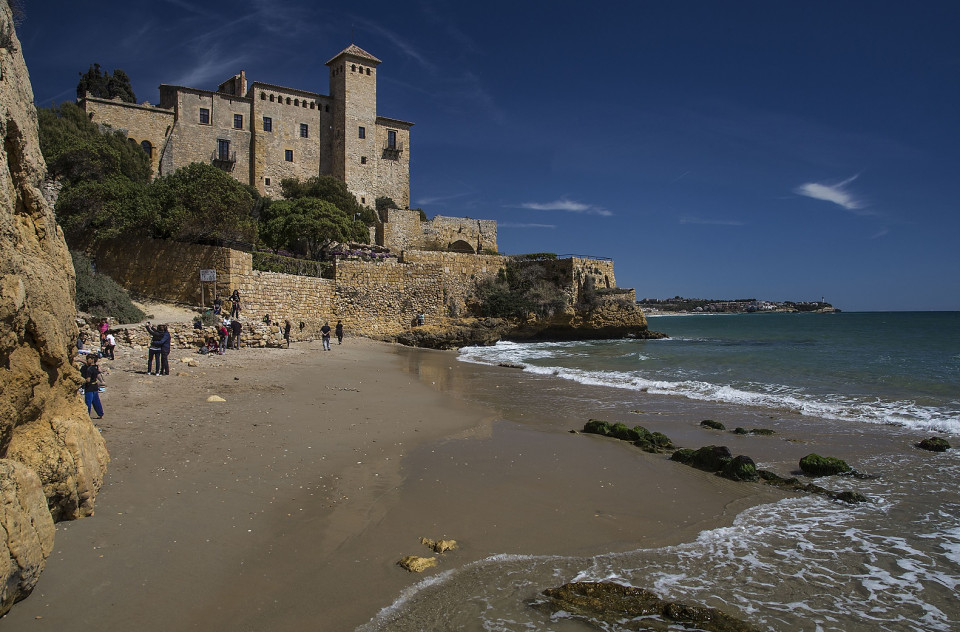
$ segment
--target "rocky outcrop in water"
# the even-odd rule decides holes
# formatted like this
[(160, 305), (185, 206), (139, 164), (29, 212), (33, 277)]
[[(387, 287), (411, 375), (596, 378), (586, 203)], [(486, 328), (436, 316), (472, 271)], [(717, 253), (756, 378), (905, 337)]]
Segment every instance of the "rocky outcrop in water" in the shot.
[(825, 457), (812, 453), (802, 458), (799, 463), (800, 467), (804, 474), (814, 477), (829, 476), (852, 473), (853, 469), (843, 460), (835, 457)]
[(108, 458), (104, 442), (89, 418), (78, 394), (79, 374), (70, 361), (76, 338), (74, 273), (68, 250), (51, 208), (39, 189), (46, 170), (39, 148), (33, 96), (8, 2), (0, 0), (0, 135), (4, 141), (0, 150), (0, 271), (0, 395), (0, 517), (5, 537), (0, 539), (0, 585), (3, 591), (0, 612), (6, 611), (16, 601), (29, 594), (53, 545), (53, 519), (72, 519), (92, 514), (95, 496), (100, 487)]
[(951, 445), (947, 440), (940, 437), (931, 437), (926, 439), (925, 439), (916, 444), (917, 448), (929, 451), (938, 452), (943, 452), (950, 449)]
[(752, 632), (757, 629), (743, 621), (714, 608), (692, 605), (664, 600), (651, 591), (610, 582), (573, 582), (542, 591), (545, 598), (536, 600), (531, 604), (552, 613), (562, 612), (582, 620), (600, 629), (645, 630), (667, 631), (679, 625), (685, 628), (715, 632)]

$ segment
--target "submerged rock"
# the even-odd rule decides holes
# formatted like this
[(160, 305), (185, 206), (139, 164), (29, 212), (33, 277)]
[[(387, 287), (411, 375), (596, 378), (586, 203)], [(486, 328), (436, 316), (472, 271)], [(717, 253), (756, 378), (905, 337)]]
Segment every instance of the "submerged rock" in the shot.
[(743, 435), (751, 434), (754, 435), (760, 435), (767, 436), (777, 434), (773, 430), (762, 428), (756, 428), (749, 430), (742, 427), (738, 427), (733, 430), (734, 434)]
[(801, 469), (806, 475), (816, 477), (853, 473), (853, 469), (844, 461), (835, 457), (825, 457), (812, 453), (801, 459), (799, 464)]
[(583, 433), (596, 434), (612, 437), (631, 442), (636, 446), (648, 452), (658, 453), (673, 449), (673, 444), (671, 439), (662, 433), (656, 432), (651, 432), (643, 426), (638, 425), (631, 428), (622, 423), (611, 424), (605, 421), (594, 419), (590, 419), (583, 428)]
[(724, 431), (726, 428), (724, 424), (710, 419), (705, 419), (700, 422), (700, 426), (706, 428)]
[(951, 448), (950, 443), (945, 439), (938, 437), (931, 437), (921, 441), (915, 445), (915, 447), (929, 451), (942, 452)]
[(572, 582), (559, 587), (543, 590), (544, 600), (538, 600), (531, 604), (555, 613), (562, 611), (603, 629), (613, 626), (617, 629), (634, 630), (666, 630), (676, 624), (709, 632), (753, 632), (755, 628), (743, 621), (714, 608), (703, 606), (694, 606), (664, 600), (651, 591), (609, 582)]

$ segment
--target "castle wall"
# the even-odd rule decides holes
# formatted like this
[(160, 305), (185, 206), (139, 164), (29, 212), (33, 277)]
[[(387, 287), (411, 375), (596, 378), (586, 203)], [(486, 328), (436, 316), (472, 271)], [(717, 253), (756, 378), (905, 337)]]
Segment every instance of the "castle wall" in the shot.
[(383, 213), (384, 222), (377, 227), (376, 243), (398, 253), (412, 249), (418, 249), (424, 247), (424, 237), (419, 211), (414, 211), (403, 209), (385, 209)]
[[(410, 174), (409, 144), (410, 140), (410, 124), (378, 116), (375, 131), (375, 157), (374, 161), (376, 169), (375, 190), (375, 198), (383, 196), (390, 197), (401, 208), (409, 208), (410, 198), (409, 178)], [(391, 131), (395, 137), (392, 146), (390, 142)]]
[[(250, 158), (251, 126), (251, 100), (245, 97), (185, 88), (175, 88), (176, 106), (176, 121), (171, 132), (161, 165), (160, 175), (167, 175), (186, 165), (196, 162), (218, 165), (242, 182), (249, 182), (251, 169)], [(230, 142), (228, 160), (219, 160), (217, 142), (222, 139)], [(209, 111), (209, 123), (200, 123), (201, 108)], [(234, 115), (243, 116), (242, 127), (234, 128)]]
[(505, 257), (497, 255), (474, 255), (449, 252), (409, 250), (403, 252), (402, 263), (434, 266), (439, 270), (440, 278), (439, 282), (443, 296), (443, 304), (447, 315), (455, 316), (465, 314), (470, 292), (476, 283), (483, 279), (495, 277), (505, 263)]
[(437, 215), (428, 222), (424, 222), (423, 230), (424, 234), (424, 243), (443, 248), (448, 248), (463, 252), (468, 246), (471, 252), (478, 253), (485, 251), (497, 252), (497, 225), (495, 220), (478, 220), (467, 218), (459, 218), (447, 217)]
[[(281, 197), (280, 181), (285, 178), (305, 179), (319, 175), (324, 151), (321, 131), (324, 127), (324, 119), (330, 119), (330, 112), (324, 112), (324, 105), (329, 111), (329, 101), (318, 94), (255, 83), (253, 83), (251, 117), (253, 167), (250, 181), (262, 194), (277, 198)], [(270, 119), (270, 129), (266, 130), (265, 117)]]
[(82, 101), (82, 106), (93, 122), (108, 125), (114, 129), (123, 131), (131, 139), (139, 145), (144, 141), (149, 141), (152, 172), (154, 176), (160, 173), (160, 159), (167, 136), (171, 130), (175, 119), (173, 110), (160, 108), (144, 104), (140, 105), (123, 102), (118, 99), (110, 100), (88, 96)]

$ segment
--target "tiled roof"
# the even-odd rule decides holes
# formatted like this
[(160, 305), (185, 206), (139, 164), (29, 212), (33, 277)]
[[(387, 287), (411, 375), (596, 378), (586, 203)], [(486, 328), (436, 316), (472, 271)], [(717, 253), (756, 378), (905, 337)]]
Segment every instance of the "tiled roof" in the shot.
[(334, 60), (343, 55), (349, 55), (370, 60), (378, 64), (383, 62), (379, 59), (355, 45), (353, 43), (328, 61), (327, 66)]

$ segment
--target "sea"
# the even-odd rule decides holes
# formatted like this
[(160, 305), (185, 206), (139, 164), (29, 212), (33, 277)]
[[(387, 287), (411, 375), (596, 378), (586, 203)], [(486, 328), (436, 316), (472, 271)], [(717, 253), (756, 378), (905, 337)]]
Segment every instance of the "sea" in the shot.
[[(583, 557), (519, 555), (497, 555), (433, 575), (409, 588), (360, 630), (578, 631), (639, 629), (635, 625), (590, 622), (533, 607), (541, 590), (569, 581), (611, 581), (651, 589), (664, 598), (717, 607), (762, 630), (857, 631), (877, 630), (908, 631), (960, 630), (960, 358), (960, 312), (847, 312), (831, 314), (753, 314), (650, 317), (650, 328), (668, 334), (666, 339), (513, 343), (461, 349), (458, 359), (464, 363), (521, 365), (523, 374), (555, 384), (573, 383), (593, 406), (627, 406), (639, 394), (657, 398), (690, 415), (736, 410), (759, 419), (773, 419), (779, 432), (794, 430), (825, 435), (841, 434), (881, 448), (862, 450), (855, 467), (872, 475), (856, 481), (856, 488), (871, 499), (867, 504), (849, 505), (817, 496), (800, 495), (746, 509), (728, 526), (700, 532), (696, 539), (676, 545)], [(939, 454), (916, 449), (913, 443), (928, 436), (945, 437), (955, 448)], [(839, 488), (847, 483), (835, 481), (824, 486)]]

